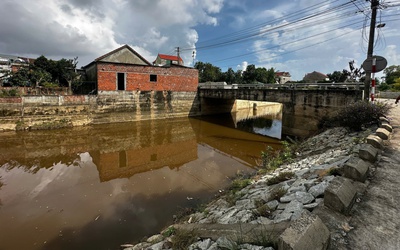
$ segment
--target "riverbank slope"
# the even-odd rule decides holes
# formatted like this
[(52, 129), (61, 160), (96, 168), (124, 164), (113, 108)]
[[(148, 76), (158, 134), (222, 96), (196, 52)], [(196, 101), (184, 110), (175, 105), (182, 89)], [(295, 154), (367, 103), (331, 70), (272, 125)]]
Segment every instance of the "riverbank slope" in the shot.
[[(224, 247), (228, 249), (271, 249), (268, 244), (276, 248), (277, 239), (276, 234), (270, 233), (270, 228), (280, 228), (291, 224), (307, 211), (318, 215), (329, 230), (329, 249), (398, 249), (400, 245), (399, 240), (394, 236), (399, 235), (400, 221), (400, 216), (395, 210), (400, 204), (400, 198), (397, 191), (400, 181), (397, 169), (400, 165), (400, 135), (398, 130), (400, 123), (400, 119), (395, 115), (400, 114), (400, 107), (394, 105), (394, 100), (379, 100), (390, 104), (393, 108), (388, 116), (394, 129), (389, 139), (385, 141), (385, 147), (381, 151), (377, 160), (370, 169), (368, 179), (363, 183), (354, 183), (357, 190), (357, 197), (356, 202), (350, 212), (344, 215), (326, 208), (324, 204), (324, 193), (327, 188), (346, 162), (357, 156), (368, 135), (373, 134), (378, 127), (373, 127), (357, 133), (349, 132), (343, 128), (330, 129), (305, 141), (297, 153), (297, 157), (293, 163), (283, 165), (275, 171), (252, 180), (251, 184), (231, 195), (225, 195), (209, 204), (203, 211), (188, 216), (184, 224), (168, 228), (161, 234), (150, 237), (147, 241), (127, 248), (132, 250), (141, 249), (171, 249), (174, 239), (167, 236), (177, 228), (184, 228), (189, 232), (196, 235), (194, 243), (190, 246), (194, 249), (220, 249)], [(280, 182), (271, 180), (279, 179), (283, 172), (286, 177)], [(256, 230), (250, 225), (256, 225), (266, 230)], [(243, 242), (246, 237), (247, 241), (250, 245)], [(208, 230), (199, 230), (203, 228)]]

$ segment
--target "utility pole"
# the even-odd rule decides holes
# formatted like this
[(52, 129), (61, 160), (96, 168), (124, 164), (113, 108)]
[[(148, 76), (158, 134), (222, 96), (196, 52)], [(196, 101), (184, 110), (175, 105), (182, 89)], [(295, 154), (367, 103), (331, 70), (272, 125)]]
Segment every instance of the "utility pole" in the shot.
[(178, 65), (180, 65), (180, 47), (177, 47), (177, 53), (178, 61)]
[[(371, 8), (372, 12), (371, 17), (370, 30), (368, 48), (367, 55), (367, 59), (372, 61), (374, 44), (375, 34), (375, 30), (376, 20), (377, 10), (379, 6), (379, 0), (371, 0)], [(367, 102), (368, 101), (370, 97), (370, 89), (371, 77), (372, 69), (368, 69), (364, 83), (364, 90), (365, 94), (364, 98)]]

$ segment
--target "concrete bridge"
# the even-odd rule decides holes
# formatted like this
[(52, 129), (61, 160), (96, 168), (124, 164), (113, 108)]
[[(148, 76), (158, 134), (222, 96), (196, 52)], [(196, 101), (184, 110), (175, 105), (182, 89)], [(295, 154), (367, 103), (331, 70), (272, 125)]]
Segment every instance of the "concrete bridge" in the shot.
[[(283, 134), (304, 137), (309, 136), (318, 130), (318, 126), (321, 120), (332, 115), (335, 111), (349, 104), (363, 99), (363, 83), (327, 83), (322, 84), (303, 84), (283, 85), (271, 84), (241, 85), (223, 85), (203, 84), (199, 87), (198, 91), (200, 102), (201, 115), (235, 112), (245, 107), (253, 107), (255, 111), (260, 106), (276, 104), (281, 105), (283, 113), (282, 124)], [(247, 105), (243, 104), (243, 100), (247, 101)]]

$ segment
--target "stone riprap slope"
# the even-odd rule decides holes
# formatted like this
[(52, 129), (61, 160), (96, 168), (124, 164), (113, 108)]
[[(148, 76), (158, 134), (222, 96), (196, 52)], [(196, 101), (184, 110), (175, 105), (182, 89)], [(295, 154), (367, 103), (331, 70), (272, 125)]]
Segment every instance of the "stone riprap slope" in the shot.
[[(286, 164), (267, 174), (255, 177), (251, 184), (236, 193), (234, 200), (223, 195), (218, 199), (210, 203), (203, 211), (190, 215), (185, 223), (173, 227), (195, 231), (199, 236), (198, 241), (192, 244), (188, 249), (273, 249), (275, 248), (258, 246), (269, 241), (278, 249), (292, 249), (281, 241), (288, 233), (287, 228), (291, 225), (295, 227), (300, 227), (296, 221), (311, 221), (322, 226), (318, 231), (323, 231), (324, 237), (331, 238), (330, 234), (327, 228), (321, 223), (319, 218), (312, 217), (310, 212), (324, 204), (324, 195), (331, 182), (336, 179), (336, 175), (343, 175), (343, 166), (357, 158), (368, 136), (372, 134), (376, 127), (359, 132), (350, 132), (344, 128), (336, 128), (330, 129), (303, 142), (296, 153), (297, 157), (292, 163)], [(125, 249), (133, 250), (140, 249), (172, 249), (171, 238), (160, 235), (153, 236), (146, 241), (133, 246), (125, 245)], [(271, 180), (283, 174), (291, 179), (274, 184)], [(344, 236), (349, 229), (346, 223), (334, 232)], [(320, 242), (321, 249), (327, 248), (327, 242)], [(356, 190), (363, 190), (357, 188), (366, 186), (362, 184), (357, 186)], [(308, 218), (302, 218), (305, 213)]]

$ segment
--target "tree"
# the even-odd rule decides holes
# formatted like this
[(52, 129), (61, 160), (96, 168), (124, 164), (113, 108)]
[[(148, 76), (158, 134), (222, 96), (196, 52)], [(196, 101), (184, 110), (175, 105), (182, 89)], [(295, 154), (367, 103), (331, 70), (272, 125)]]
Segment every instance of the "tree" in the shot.
[(196, 62), (194, 66), (194, 68), (198, 69), (199, 73), (199, 82), (205, 82), (209, 81), (213, 82), (218, 81), (222, 79), (222, 75), (221, 70), (219, 67), (214, 66), (210, 63)]
[(229, 84), (231, 84), (235, 83), (236, 77), (234, 70), (232, 68), (228, 68), (228, 70), (224, 73), (222, 73), (224, 81), (228, 83)]
[(256, 68), (254, 64), (249, 64), (246, 69), (243, 73), (242, 75), (243, 79), (243, 81), (245, 84), (249, 84), (254, 83), (257, 81), (257, 77)]
[(34, 85), (35, 87), (39, 87), (39, 85), (43, 85), (44, 83), (49, 82), (52, 80), (51, 75), (50, 73), (41, 68), (39, 68), (31, 70), (30, 75), (30, 79)]
[(394, 65), (387, 67), (383, 72), (385, 75), (385, 80), (386, 84), (391, 85), (395, 83), (397, 78), (400, 78), (400, 65)]
[(22, 67), (17, 71), (10, 74), (10, 78), (8, 79), (8, 83), (12, 86), (21, 86), (19, 87), (30, 86), (31, 84), (30, 79), (29, 68), (27, 67)]
[(331, 82), (336, 82), (336, 83), (340, 82), (344, 82), (347, 81), (348, 77), (350, 76), (350, 72), (345, 69), (344, 68), (342, 72), (338, 71), (335, 71), (331, 74), (327, 74), (328, 77)]

